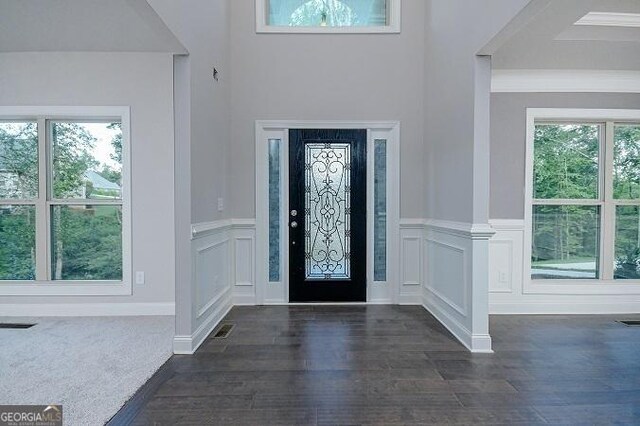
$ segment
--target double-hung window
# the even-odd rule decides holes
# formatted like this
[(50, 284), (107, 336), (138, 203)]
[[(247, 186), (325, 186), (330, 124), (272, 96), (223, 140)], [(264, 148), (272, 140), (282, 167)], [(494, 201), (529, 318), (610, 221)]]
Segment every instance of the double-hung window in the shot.
[(529, 111), (528, 161), (529, 165), (527, 216), (530, 222), (530, 271), (532, 280), (539, 282), (554, 280), (576, 280), (612, 282), (621, 283), (640, 279), (640, 111), (620, 110), (534, 110)]
[(130, 243), (128, 144), (128, 108), (118, 107), (47, 108), (2, 107), (0, 113), (0, 294), (129, 294), (131, 290), (130, 275)]

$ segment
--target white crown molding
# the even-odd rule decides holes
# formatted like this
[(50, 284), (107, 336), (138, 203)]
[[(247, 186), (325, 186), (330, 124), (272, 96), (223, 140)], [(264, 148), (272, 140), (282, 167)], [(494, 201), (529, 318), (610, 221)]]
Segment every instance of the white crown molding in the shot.
[(615, 27), (640, 28), (640, 14), (634, 13), (624, 13), (602, 12), (589, 12), (589, 13), (576, 22), (574, 25), (585, 26), (604, 26)]
[(640, 93), (640, 71), (596, 70), (521, 70), (492, 70), (492, 93), (559, 93), (572, 92), (595, 93)]

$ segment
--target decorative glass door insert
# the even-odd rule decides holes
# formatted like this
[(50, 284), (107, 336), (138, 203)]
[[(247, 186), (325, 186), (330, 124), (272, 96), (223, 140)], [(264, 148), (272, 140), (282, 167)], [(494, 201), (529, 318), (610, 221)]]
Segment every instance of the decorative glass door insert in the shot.
[(289, 246), (290, 252), (290, 301), (366, 301), (366, 130), (305, 130), (290, 130), (289, 144), (290, 178)]
[(342, 279), (350, 277), (350, 246), (351, 234), (350, 230), (351, 202), (350, 170), (351, 166), (351, 147), (349, 143), (310, 143), (305, 145), (305, 219), (306, 223), (305, 238), (305, 275), (307, 279)]

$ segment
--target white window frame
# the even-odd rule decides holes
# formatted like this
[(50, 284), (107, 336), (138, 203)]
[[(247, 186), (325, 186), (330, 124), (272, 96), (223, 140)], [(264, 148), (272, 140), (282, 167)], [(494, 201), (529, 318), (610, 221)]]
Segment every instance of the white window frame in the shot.
[(303, 27), (273, 26), (268, 24), (268, 4), (269, 0), (256, 0), (255, 8), (256, 10), (256, 33), (295, 33), (318, 34), (364, 34), (387, 33), (401, 33), (401, 0), (387, 0), (388, 20), (387, 25), (383, 26), (333, 27), (323, 27), (319, 26), (311, 27)]
[[(122, 241), (123, 278), (119, 281), (76, 281), (70, 280), (0, 281), (0, 296), (43, 296), (132, 295), (131, 206), (130, 151), (130, 107), (123, 106), (0, 106), (0, 120), (9, 120), (36, 121), (38, 125), (39, 189), (38, 199), (21, 204), (35, 204), (37, 209), (44, 209), (47, 220), (42, 223), (36, 223), (36, 269), (38, 274), (47, 273), (50, 255), (47, 245), (49, 218), (47, 194), (47, 153), (46, 122), (61, 120), (70, 121), (121, 121), (122, 133)], [(77, 204), (78, 200), (54, 200), (51, 204)], [(38, 214), (38, 222), (42, 222), (43, 214)]]
[[(367, 129), (367, 241), (366, 245), (367, 267), (367, 304), (398, 304), (400, 299), (400, 243), (399, 239), (400, 215), (400, 122), (390, 121), (258, 121), (256, 123), (256, 286), (257, 304), (277, 305), (289, 303), (289, 258), (288, 254), (289, 228), (289, 129)], [(373, 250), (374, 238), (374, 143), (376, 139), (387, 141), (387, 222), (386, 281), (374, 281), (374, 254)], [(269, 282), (269, 160), (268, 143), (270, 139), (280, 140), (281, 154), (281, 205), (280, 230), (281, 278), (279, 282)]]
[[(533, 196), (535, 127), (537, 123), (556, 122), (569, 122), (603, 124), (602, 129), (607, 133), (601, 135), (599, 169), (605, 171), (598, 176), (600, 180), (607, 174), (612, 174), (613, 158), (605, 157), (605, 153), (609, 154), (613, 152), (613, 124), (620, 122), (640, 122), (640, 110), (614, 109), (574, 109), (552, 108), (527, 108), (526, 141), (525, 194), (524, 243), (523, 294), (561, 294), (565, 295), (614, 294), (640, 294), (640, 280), (588, 279), (547, 279), (535, 280), (531, 278), (531, 264), (533, 224), (532, 215), (534, 202)], [(615, 209), (612, 196), (612, 188), (605, 188), (605, 182), (600, 182), (600, 193), (599, 198), (587, 202), (572, 200), (550, 200), (549, 203), (592, 205), (601, 206), (601, 225), (600, 243), (601, 277), (605, 274), (611, 275), (614, 255), (615, 221)], [(606, 198), (602, 198), (603, 190)], [(610, 145), (605, 149), (604, 144)], [(609, 186), (612, 180), (608, 179)], [(620, 204), (626, 204), (623, 200)]]

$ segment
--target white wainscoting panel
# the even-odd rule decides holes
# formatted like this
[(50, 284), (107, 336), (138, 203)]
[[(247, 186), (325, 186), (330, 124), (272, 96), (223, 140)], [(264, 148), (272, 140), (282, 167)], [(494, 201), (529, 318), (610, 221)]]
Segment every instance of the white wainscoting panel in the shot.
[[(229, 279), (228, 273), (229, 255), (229, 240), (226, 236), (222, 238), (212, 237), (207, 243), (199, 244), (196, 243), (194, 260), (195, 264), (195, 275), (196, 291), (195, 295), (196, 309), (196, 318), (200, 319), (209, 311), (211, 307), (217, 303), (224, 294), (228, 287)], [(198, 241), (203, 242), (204, 238)]]
[(398, 303), (404, 305), (421, 305), (421, 284), (423, 281), (423, 260), (422, 243), (424, 236), (424, 221), (416, 220), (403, 220), (400, 227), (400, 286)]
[(234, 226), (233, 232), (234, 240), (234, 286), (233, 295), (234, 305), (256, 305), (256, 282), (255, 278), (256, 274), (255, 269), (256, 265), (255, 258), (255, 225), (249, 224), (241, 226)]
[(523, 221), (515, 220), (497, 220), (490, 222), (496, 233), (491, 239), (489, 243), (489, 291), (492, 293), (512, 293), (517, 291), (521, 291), (522, 285), (523, 226)]
[(174, 354), (192, 354), (202, 343), (229, 311), (232, 306), (232, 265), (231, 261), (233, 253), (232, 228), (232, 221), (221, 221), (212, 223), (192, 225), (191, 248), (193, 302), (193, 334), (184, 336), (174, 336)]
[(529, 271), (524, 271), (524, 242), (525, 220), (495, 220), (489, 221), (496, 232), (489, 243), (489, 268), (490, 274), (489, 313), (494, 314), (620, 314), (640, 312), (640, 285), (632, 283), (608, 283), (594, 281), (590, 284), (576, 283), (570, 281), (549, 283), (539, 280), (533, 285)]
[(486, 263), (488, 248), (487, 241), (494, 231), (487, 225), (479, 225), (430, 220), (425, 223), (424, 240), (424, 260), (423, 306), (430, 312), (469, 349), (474, 352), (491, 352), (491, 339), (488, 332), (487, 280), (482, 276), (488, 274)]

